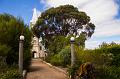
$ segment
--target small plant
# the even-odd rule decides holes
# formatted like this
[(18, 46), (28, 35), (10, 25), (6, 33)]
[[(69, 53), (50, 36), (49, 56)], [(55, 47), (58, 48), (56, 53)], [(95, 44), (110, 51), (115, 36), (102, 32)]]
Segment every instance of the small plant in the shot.
[(0, 75), (0, 79), (22, 79), (22, 75), (20, 75), (20, 74), (17, 70), (17, 69), (10, 68), (10, 69), (5, 72), (7, 73), (3, 73)]

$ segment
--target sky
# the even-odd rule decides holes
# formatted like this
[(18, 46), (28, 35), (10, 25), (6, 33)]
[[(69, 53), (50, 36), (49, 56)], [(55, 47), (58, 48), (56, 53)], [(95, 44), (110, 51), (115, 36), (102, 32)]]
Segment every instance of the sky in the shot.
[(83, 11), (87, 13), (88, 17), (89, 15), (91, 19), (91, 22), (95, 24), (96, 28), (95, 27), (95, 32), (92, 36), (91, 38), (86, 41), (86, 48), (91, 49), (95, 48), (100, 44), (103, 42), (105, 42), (109, 43), (113, 41), (117, 43), (120, 43), (120, 0), (0, 0), (0, 13), (8, 13), (13, 15), (17, 17), (17, 16), (22, 18), (26, 24), (29, 24), (31, 19), (32, 19), (33, 12), (33, 8), (35, 8), (39, 11), (42, 12), (51, 7), (56, 7), (60, 5), (63, 5), (68, 4), (73, 5), (79, 9), (79, 11)]

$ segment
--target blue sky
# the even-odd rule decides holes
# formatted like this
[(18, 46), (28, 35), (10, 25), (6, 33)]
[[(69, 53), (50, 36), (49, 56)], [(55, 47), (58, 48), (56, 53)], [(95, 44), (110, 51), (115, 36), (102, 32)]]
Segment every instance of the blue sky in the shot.
[(76, 7), (81, 11), (83, 11), (87, 13), (91, 18), (91, 22), (95, 24), (96, 26), (95, 32), (92, 37), (92, 38), (86, 41), (86, 48), (94, 48), (96, 47), (104, 41), (106, 42), (110, 42), (114, 41), (118, 43), (120, 43), (120, 0), (0, 0), (0, 13), (8, 13), (13, 15), (17, 17), (18, 16), (22, 18), (25, 22), (26, 24), (30, 24), (29, 23), (32, 18), (33, 8), (35, 8), (41, 12), (48, 8), (52, 7), (56, 7), (60, 5), (70, 4), (75, 6)]
[(0, 0), (0, 13), (7, 13), (11, 14), (15, 16), (22, 17), (22, 18), (25, 22), (27, 25), (29, 23), (31, 18), (32, 18), (32, 9), (35, 8), (36, 8), (41, 11), (43, 10), (43, 4), (39, 2), (41, 1), (39, 0)]

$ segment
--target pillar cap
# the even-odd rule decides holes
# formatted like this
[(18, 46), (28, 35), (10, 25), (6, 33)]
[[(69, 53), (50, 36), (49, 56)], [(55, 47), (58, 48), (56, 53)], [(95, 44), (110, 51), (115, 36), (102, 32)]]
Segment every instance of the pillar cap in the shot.
[(75, 40), (74, 36), (73, 38), (72, 36), (70, 39), (71, 42), (74, 42)]
[(20, 37), (20, 40), (24, 40), (24, 36), (22, 34)]

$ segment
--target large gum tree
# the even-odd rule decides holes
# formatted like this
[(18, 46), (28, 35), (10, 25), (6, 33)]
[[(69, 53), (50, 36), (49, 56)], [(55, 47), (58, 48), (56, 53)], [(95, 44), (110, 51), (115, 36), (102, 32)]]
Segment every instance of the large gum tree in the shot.
[[(49, 42), (56, 36), (66, 36), (64, 37), (71, 35), (75, 35), (73, 36), (78, 37), (82, 35), (82, 42), (86, 42), (84, 41), (88, 39), (86, 38), (90, 38), (94, 32), (95, 28), (95, 25), (94, 24), (90, 22), (90, 17), (84, 12), (77, 10), (79, 9), (71, 5), (63, 5), (55, 8), (53, 7), (43, 12), (42, 13), (40, 17), (38, 19), (36, 23), (33, 28), (33, 30), (34, 34), (38, 37), (42, 37), (45, 41)], [(79, 37), (78, 39), (80, 40)]]

